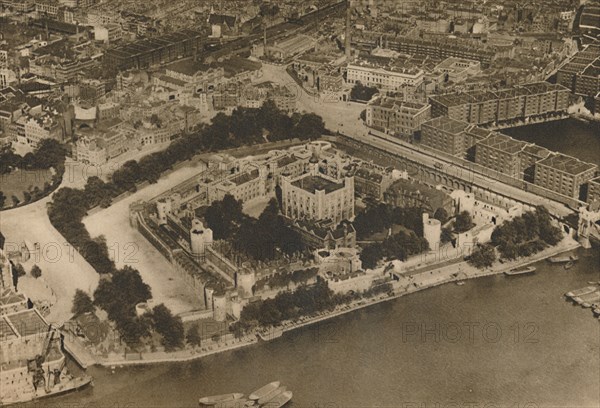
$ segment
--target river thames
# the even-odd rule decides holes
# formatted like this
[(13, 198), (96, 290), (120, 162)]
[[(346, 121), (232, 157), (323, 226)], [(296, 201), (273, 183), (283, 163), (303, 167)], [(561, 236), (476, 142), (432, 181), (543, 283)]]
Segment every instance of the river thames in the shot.
[[(269, 382), (279, 380), (295, 393), (290, 407), (336, 408), (349, 407), (457, 408), (498, 407), (532, 408), (539, 407), (600, 407), (600, 323), (590, 310), (575, 306), (564, 298), (565, 292), (588, 285), (588, 281), (600, 281), (600, 249), (596, 246), (590, 250), (577, 249), (580, 260), (570, 270), (544, 261), (536, 264), (537, 273), (529, 276), (507, 277), (500, 275), (472, 280), (461, 286), (450, 284), (426, 290), (288, 333), (276, 340), (190, 362), (115, 369), (90, 368), (87, 373), (94, 377), (94, 386), (80, 392), (27, 405), (49, 407), (196, 407), (200, 396), (233, 392), (248, 393)], [(600, 164), (600, 140), (589, 125), (569, 120), (504, 131), (514, 136)]]

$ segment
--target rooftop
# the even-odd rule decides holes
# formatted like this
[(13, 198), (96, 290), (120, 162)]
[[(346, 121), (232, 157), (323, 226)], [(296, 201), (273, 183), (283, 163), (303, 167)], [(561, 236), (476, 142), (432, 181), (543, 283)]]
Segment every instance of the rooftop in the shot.
[(20, 336), (23, 337), (45, 332), (48, 331), (48, 325), (41, 317), (35, 309), (26, 310), (4, 316), (9, 320)]
[(516, 154), (522, 150), (527, 144), (526, 142), (519, 141), (501, 133), (493, 132), (490, 136), (486, 138), (479, 141), (477, 145), (482, 145), (505, 152), (512, 154)]
[(425, 126), (429, 126), (449, 132), (447, 133), (457, 134), (463, 131), (467, 128), (468, 124), (464, 122), (452, 119), (446, 116), (441, 116), (436, 118), (435, 118), (428, 121), (423, 124)]
[(587, 163), (573, 157), (565, 155), (561, 153), (557, 153), (540, 161), (538, 164), (554, 168), (561, 171), (566, 172), (572, 175), (577, 175), (590, 170), (597, 168), (596, 164)]
[(325, 178), (320, 176), (316, 176), (308, 175), (309, 176), (302, 177), (298, 179), (292, 183), (295, 187), (298, 187), (313, 194), (317, 191), (325, 191), (325, 193), (329, 193), (340, 189), (344, 187), (344, 184), (336, 183)]

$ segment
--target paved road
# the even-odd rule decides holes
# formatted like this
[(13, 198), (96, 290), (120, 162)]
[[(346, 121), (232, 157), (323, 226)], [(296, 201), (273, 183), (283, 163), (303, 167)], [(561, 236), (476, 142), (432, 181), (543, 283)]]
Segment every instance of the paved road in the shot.
[(558, 216), (565, 216), (573, 212), (568, 207), (556, 202), (489, 178), (474, 172), (470, 169), (447, 161), (434, 155), (416, 151), (414, 147), (407, 143), (396, 140), (391, 142), (369, 134), (369, 130), (359, 116), (366, 105), (336, 101), (329, 101), (309, 95), (306, 91), (296, 84), (286, 71), (284, 66), (264, 65), (263, 70), (264, 74), (263, 79), (267, 79), (286, 85), (297, 93), (297, 109), (319, 114), (323, 119), (327, 128), (341, 133), (357, 140), (396, 154), (425, 165), (431, 168), (435, 168), (436, 163), (444, 163), (443, 171), (448, 175), (463, 179), (502, 195), (509, 196), (516, 200), (534, 205), (545, 205), (550, 212)]

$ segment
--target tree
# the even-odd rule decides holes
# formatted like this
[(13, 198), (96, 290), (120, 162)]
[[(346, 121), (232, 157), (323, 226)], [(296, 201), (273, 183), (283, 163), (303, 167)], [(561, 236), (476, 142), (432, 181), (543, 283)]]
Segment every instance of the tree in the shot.
[(469, 230), (473, 227), (473, 222), (472, 222), (470, 213), (467, 211), (462, 211), (456, 216), (454, 224), (454, 228), (456, 232), (460, 233), (465, 232)]
[(369, 101), (375, 94), (379, 92), (378, 88), (373, 87), (369, 87), (364, 85), (359, 81), (354, 86), (351, 91), (350, 96), (353, 100)]
[(188, 330), (186, 337), (188, 344), (195, 346), (200, 346), (201, 344), (201, 338), (199, 328), (199, 324), (195, 322)]
[(447, 221), (449, 216), (448, 213), (445, 208), (441, 207), (439, 207), (435, 212), (433, 217), (438, 220), (443, 224), (445, 224)]
[(42, 273), (42, 272), (38, 265), (34, 264), (32, 267), (30, 272), (32, 276), (33, 277), (37, 279), (37, 278), (41, 277)]
[(214, 201), (207, 209), (204, 217), (209, 228), (212, 229), (215, 239), (225, 239), (230, 237), (234, 230), (234, 225), (238, 223), (243, 217), (242, 208), (242, 202), (237, 200), (232, 195), (228, 194), (224, 196), (223, 201)]
[(151, 318), (154, 323), (155, 330), (162, 336), (162, 342), (165, 347), (165, 349), (169, 351), (180, 347), (183, 345), (184, 337), (184, 327), (181, 318), (173, 316), (171, 312), (163, 303), (154, 307), (151, 313)]
[(17, 277), (21, 277), (26, 275), (26, 272), (23, 266), (19, 263), (15, 264), (17, 265), (13, 265), (13, 270)]
[(485, 244), (477, 247), (467, 259), (468, 263), (480, 269), (486, 268), (492, 266), (496, 259), (496, 255), (495, 248), (490, 244)]
[(6, 201), (6, 197), (2, 191), (0, 191), (0, 208), (1, 210), (4, 206)]
[(77, 316), (87, 313), (91, 313), (95, 311), (95, 307), (90, 296), (85, 292), (79, 289), (77, 289), (74, 296), (73, 301), (73, 305), (71, 310), (74, 315)]
[(448, 228), (442, 228), (441, 233), (441, 243), (444, 244), (452, 241), (453, 237), (452, 231)]
[(20, 200), (14, 195), (12, 195), (11, 198), (13, 203), (13, 207), (17, 207), (20, 202)]

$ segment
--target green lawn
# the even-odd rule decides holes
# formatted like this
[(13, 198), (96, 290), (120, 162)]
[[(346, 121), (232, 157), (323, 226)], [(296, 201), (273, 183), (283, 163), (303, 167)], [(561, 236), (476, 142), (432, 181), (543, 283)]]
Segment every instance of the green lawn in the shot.
[(0, 189), (6, 198), (4, 205), (4, 208), (8, 208), (12, 206), (13, 202), (11, 198), (14, 194), (22, 203), (23, 199), (23, 191), (31, 191), (36, 187), (43, 191), (45, 182), (52, 184), (52, 174), (51, 170), (18, 170), (8, 174), (0, 175)]

